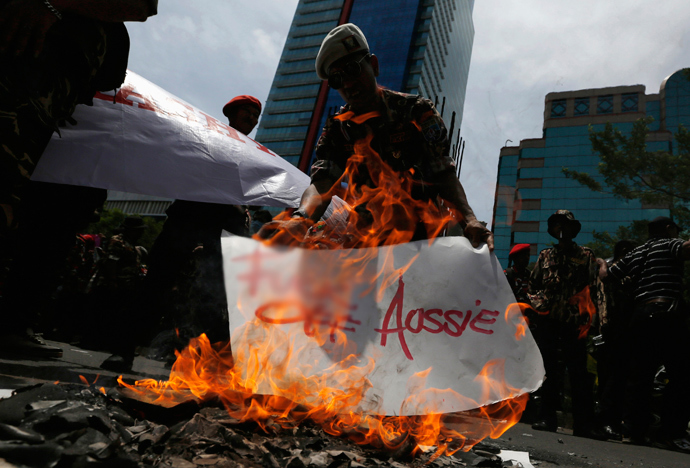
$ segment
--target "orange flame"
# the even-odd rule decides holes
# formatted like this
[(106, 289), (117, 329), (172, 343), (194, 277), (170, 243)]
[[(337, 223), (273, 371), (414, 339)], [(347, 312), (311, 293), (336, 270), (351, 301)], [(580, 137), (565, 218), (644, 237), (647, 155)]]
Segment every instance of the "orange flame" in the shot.
[[(337, 195), (347, 203), (345, 224), (335, 227), (320, 223), (311, 228), (306, 239), (291, 238), (290, 233), (264, 241), (267, 245), (290, 244), (315, 249), (349, 249), (347, 261), (320, 278), (306, 270), (306, 279), (300, 282), (302, 295), (265, 303), (255, 311), (255, 319), (233, 333), (233, 341), (242, 345), (233, 351), (228, 343), (210, 343), (205, 334), (192, 340), (187, 348), (178, 353), (168, 381), (143, 380), (131, 385), (119, 378), (118, 382), (144, 400), (168, 407), (191, 398), (203, 401), (219, 398), (231, 416), (241, 421), (252, 420), (267, 431), (276, 425), (289, 429), (307, 418), (319, 424), (331, 435), (346, 436), (358, 443), (394, 450), (408, 444), (416, 451), (420, 445), (437, 446), (435, 456), (469, 449), (485, 437), (498, 437), (518, 421), (525, 407), (528, 396), (508, 386), (503, 374), (503, 361), (488, 362), (477, 377), (487, 395), (501, 394), (503, 401), (471, 411), (447, 415), (428, 407), (429, 401), (451, 400), (466, 403), (469, 399), (450, 389), (426, 389), (426, 378), (431, 369), (415, 374), (408, 383), (410, 396), (402, 404), (400, 413), (425, 415), (404, 417), (381, 414), (364, 398), (372, 383), (367, 379), (376, 366), (373, 359), (363, 361), (357, 356), (356, 344), (348, 341), (346, 335), (353, 275), (380, 275), (382, 271), (391, 271), (389, 278), (367, 277), (365, 284), (375, 284), (380, 280), (379, 297), (410, 265), (372, 271), (366, 267), (377, 258), (371, 247), (409, 242), (422, 230), (430, 242), (461, 216), (451, 207), (444, 207), (433, 197), (419, 201), (410, 193), (431, 189), (412, 169), (401, 173), (394, 170), (370, 147), (370, 136), (355, 143), (355, 154), (349, 158), (345, 174), (327, 196)], [(310, 372), (308, 351), (294, 346), (290, 335), (273, 324), (292, 324), (304, 322), (303, 332), (321, 344), (328, 344), (334, 365), (320, 372)], [(516, 339), (525, 336), (526, 325), (519, 306), (506, 309), (505, 321), (516, 326)], [(319, 302), (325, 295), (336, 310), (323, 310)], [(357, 182), (367, 176), (373, 183), (364, 185)], [(360, 255), (353, 255), (351, 249), (359, 249)], [(393, 264), (392, 257), (383, 261)]]
[(580, 315), (586, 318), (586, 323), (580, 325), (579, 339), (586, 337), (592, 324), (592, 322), (596, 313), (596, 308), (591, 298), (590, 291), (590, 287), (586, 286), (584, 289), (570, 298), (569, 303), (577, 305)]

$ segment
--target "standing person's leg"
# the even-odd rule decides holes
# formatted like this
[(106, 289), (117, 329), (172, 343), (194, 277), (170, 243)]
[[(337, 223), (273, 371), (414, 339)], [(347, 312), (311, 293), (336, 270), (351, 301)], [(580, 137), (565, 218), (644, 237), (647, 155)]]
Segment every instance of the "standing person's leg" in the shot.
[(572, 401), (573, 425), (573, 435), (583, 437), (591, 437), (594, 424), (594, 400), (593, 375), (589, 373), (587, 367), (588, 355), (586, 345), (586, 338), (579, 338), (579, 332), (577, 328), (566, 327), (562, 335), (563, 358), (567, 367), (570, 381)]
[(538, 322), (539, 332), (539, 337), (538, 344), (544, 363), (546, 378), (540, 390), (541, 398), (541, 403), (538, 420), (532, 427), (537, 430), (542, 430), (555, 432), (558, 426), (557, 415), (557, 409), (559, 404), (561, 381), (559, 363), (559, 345), (560, 337), (559, 324), (549, 318), (541, 317)]
[[(72, 42), (71, 35), (76, 32), (66, 23), (61, 23), (61, 27), (52, 28), (46, 39), (43, 51), (39, 57), (0, 57), (0, 204), (2, 215), (0, 219), (0, 242), (7, 241), (9, 229), (15, 229), (21, 212), (21, 198), (28, 182), (53, 132), (59, 123), (70, 116), (77, 104), (92, 96), (91, 84), (103, 62), (107, 45), (104, 29), (94, 26), (88, 40), (78, 45)], [(52, 357), (61, 355), (60, 349), (49, 347), (25, 332), (26, 326), (31, 324), (32, 317), (12, 304), (4, 304), (0, 313), (3, 323), (3, 336), (0, 342), (1, 350), (30, 355)], [(10, 279), (14, 273), (10, 270)]]
[(626, 327), (606, 339), (611, 343), (611, 373), (602, 391), (599, 406), (599, 422), (602, 433), (610, 439), (617, 440), (622, 440), (622, 425), (624, 406), (624, 397), (630, 372), (630, 360), (631, 344), (629, 338), (629, 331)]
[(631, 441), (637, 444), (649, 444), (648, 431), (651, 421), (651, 407), (654, 376), (661, 363), (658, 345), (658, 339), (664, 340), (664, 336), (658, 336), (655, 331), (654, 322), (650, 315), (658, 308), (656, 304), (636, 306), (630, 325), (630, 341), (636, 345), (630, 347), (630, 374), (625, 398), (624, 421), (626, 430), (630, 433)]
[[(675, 440), (688, 437), (688, 423), (690, 419), (690, 401), (687, 396), (690, 388), (690, 362), (688, 358), (687, 345), (690, 341), (690, 332), (683, 317), (674, 315), (657, 319), (658, 333), (663, 333), (663, 339), (659, 339), (659, 346), (661, 351), (663, 364), (666, 370), (669, 381), (664, 391), (661, 418), (662, 427), (657, 439), (671, 443)], [(672, 448), (690, 452), (690, 446), (683, 442), (684, 447), (672, 447)]]

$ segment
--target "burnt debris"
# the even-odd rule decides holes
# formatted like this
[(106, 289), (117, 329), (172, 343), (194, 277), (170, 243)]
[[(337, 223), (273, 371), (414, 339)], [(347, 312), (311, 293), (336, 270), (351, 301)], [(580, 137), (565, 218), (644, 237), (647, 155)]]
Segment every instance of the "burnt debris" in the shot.
[(66, 467), (158, 467), (191, 468), (206, 466), (221, 468), (307, 468), (351, 468), (375, 466), (381, 468), (487, 466), (502, 466), (500, 458), (485, 444), (470, 452), (459, 452), (452, 456), (434, 457), (433, 451), (412, 456), (409, 450), (392, 453), (370, 446), (360, 446), (346, 439), (331, 436), (315, 425), (307, 422), (291, 429), (281, 429), (279, 425), (269, 425), (268, 433), (255, 422), (232, 419), (218, 402), (199, 404), (193, 401), (167, 407), (136, 401), (117, 392), (72, 384), (43, 384), (16, 390), (11, 398), (0, 400), (0, 460), (19, 467), (59, 468)]

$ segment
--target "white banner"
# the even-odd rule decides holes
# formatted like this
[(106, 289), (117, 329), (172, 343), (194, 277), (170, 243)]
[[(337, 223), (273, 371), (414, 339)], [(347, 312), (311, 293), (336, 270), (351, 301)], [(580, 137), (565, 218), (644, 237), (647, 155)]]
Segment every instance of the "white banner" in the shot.
[(96, 93), (93, 106), (79, 105), (73, 115), (78, 124), (60, 129), (62, 137), (54, 134), (33, 175), (33, 180), (96, 187), (128, 192), (197, 201), (231, 204), (247, 204), (267, 206), (298, 206), (301, 195), (310, 183), (309, 177), (285, 160), (255, 141), (128, 70), (125, 84), (115, 93)]
[[(451, 237), (378, 248), (351, 250), (274, 249), (249, 238), (222, 237), (225, 276), (235, 363), (256, 386), (255, 393), (278, 394), (298, 380), (323, 376), (333, 388), (364, 386), (365, 395), (356, 410), (391, 415), (414, 415), (432, 412), (448, 413), (476, 408), (538, 389), (545, 376), (541, 356), (517, 305), (497, 259), (485, 246), (474, 250), (465, 237)], [(340, 381), (341, 373), (349, 378)]]

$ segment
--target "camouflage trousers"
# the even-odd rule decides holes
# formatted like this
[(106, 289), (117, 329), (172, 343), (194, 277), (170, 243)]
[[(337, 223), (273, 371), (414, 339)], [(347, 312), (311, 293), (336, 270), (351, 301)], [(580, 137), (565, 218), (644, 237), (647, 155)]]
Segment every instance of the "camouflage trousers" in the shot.
[(77, 104), (90, 101), (94, 91), (92, 83), (104, 61), (107, 43), (103, 28), (89, 28), (87, 35), (82, 31), (56, 31), (48, 35), (43, 53), (37, 58), (0, 58), (0, 208), (0, 239), (16, 228), (22, 194), (54, 131), (58, 130), (58, 126), (71, 116)]

